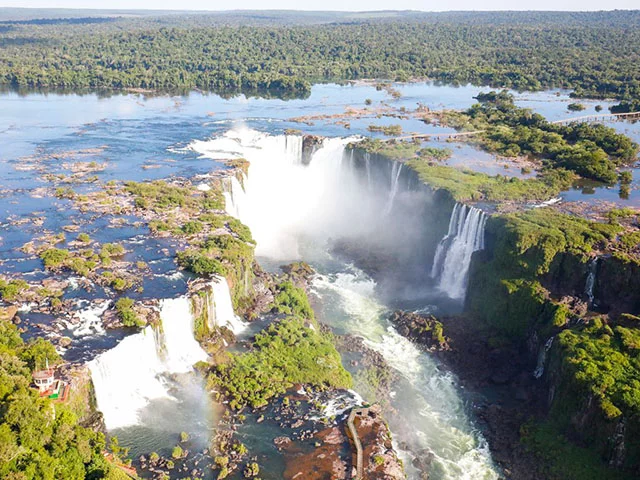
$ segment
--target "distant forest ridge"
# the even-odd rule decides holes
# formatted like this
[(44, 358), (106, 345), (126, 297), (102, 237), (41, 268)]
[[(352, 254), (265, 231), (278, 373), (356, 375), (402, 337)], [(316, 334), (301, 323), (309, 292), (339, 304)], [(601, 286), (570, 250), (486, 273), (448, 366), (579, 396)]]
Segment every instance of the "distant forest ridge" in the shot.
[(592, 12), (520, 11), (460, 11), (434, 12), (389, 10), (352, 12), (338, 11), (266, 10), (235, 10), (213, 11), (177, 10), (101, 9), (21, 8), (0, 7), (0, 22), (5, 23), (31, 22), (35, 24), (40, 23), (52, 23), (56, 21), (73, 23), (94, 22), (96, 18), (108, 18), (114, 21), (140, 20), (144, 19), (164, 24), (168, 23), (178, 26), (192, 23), (213, 25), (223, 23), (303, 24), (363, 21), (368, 22), (372, 21), (407, 20), (426, 22), (477, 23), (503, 24), (508, 23), (531, 24), (547, 24), (640, 26), (640, 10), (617, 10)]
[[(0, 8), (0, 18), (13, 18), (0, 23), (0, 85), (16, 88), (30, 88), (194, 90), (199, 89), (229, 95), (240, 93), (286, 97), (304, 97), (315, 82), (373, 78), (400, 81), (426, 78), (453, 85), (466, 83), (523, 90), (570, 88), (577, 97), (610, 98), (632, 101), (640, 99), (640, 10), (599, 12), (454, 12), (434, 13), (401, 11), (367, 12), (235, 11), (181, 14), (173, 12), (70, 10), (36, 10)], [(120, 17), (99, 16), (109, 14), (128, 15)]]

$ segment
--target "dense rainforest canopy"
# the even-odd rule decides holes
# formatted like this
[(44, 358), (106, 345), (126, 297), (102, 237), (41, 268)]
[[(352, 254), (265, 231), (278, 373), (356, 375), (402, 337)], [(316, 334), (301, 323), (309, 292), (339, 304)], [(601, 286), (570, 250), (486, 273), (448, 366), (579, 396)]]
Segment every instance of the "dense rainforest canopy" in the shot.
[(285, 16), (282, 22), (270, 21), (258, 22), (252, 17), (196, 16), (106, 20), (93, 18), (51, 21), (25, 20), (0, 22), (0, 84), (25, 87), (191, 89), (196, 88), (230, 93), (269, 92), (283, 96), (305, 96), (312, 82), (378, 77), (399, 80), (424, 77), (452, 84), (470, 83), (528, 90), (556, 87), (572, 88), (576, 96), (611, 97), (631, 100), (640, 96), (640, 33), (637, 12), (601, 12), (597, 14), (542, 14), (531, 17), (516, 13), (482, 14), (473, 19), (467, 15), (400, 15), (375, 19), (359, 16), (354, 19), (347, 17), (321, 17), (325, 23), (315, 24)]
[(53, 345), (41, 338), (25, 344), (16, 326), (5, 319), (0, 319), (0, 479), (99, 479), (106, 478), (114, 480), (122, 477), (117, 469), (108, 463), (102, 453), (106, 447), (103, 434), (79, 425), (79, 417), (86, 413), (73, 402), (56, 403), (48, 398), (39, 397), (38, 393), (30, 387), (32, 371), (45, 365), (45, 359), (56, 364), (60, 359)]

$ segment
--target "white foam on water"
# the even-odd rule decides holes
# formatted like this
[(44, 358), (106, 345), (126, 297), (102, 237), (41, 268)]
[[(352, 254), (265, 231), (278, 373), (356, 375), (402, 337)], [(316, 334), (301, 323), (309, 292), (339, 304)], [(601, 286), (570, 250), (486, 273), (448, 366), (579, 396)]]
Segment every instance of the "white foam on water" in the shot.
[(102, 320), (102, 316), (109, 306), (111, 302), (104, 300), (94, 304), (87, 308), (79, 311), (74, 314), (74, 316), (78, 321), (65, 322), (67, 326), (71, 331), (74, 337), (84, 337), (88, 336), (101, 335), (105, 333)]
[[(500, 478), (493, 465), (486, 440), (473, 426), (469, 420), (454, 376), (441, 370), (436, 362), (407, 339), (398, 334), (384, 319), (387, 309), (376, 301), (374, 294), (375, 282), (357, 269), (350, 268), (348, 273), (317, 277), (314, 287), (327, 295), (332, 292), (349, 319), (345, 326), (350, 333), (364, 336), (367, 345), (381, 354), (385, 360), (411, 387), (404, 388), (401, 394), (393, 396), (393, 405), (414, 429), (409, 435), (419, 439), (419, 448), (427, 448), (435, 454), (430, 478), (450, 480), (457, 479), (470, 479), (493, 480)], [(401, 441), (408, 432), (394, 431), (394, 437)]]

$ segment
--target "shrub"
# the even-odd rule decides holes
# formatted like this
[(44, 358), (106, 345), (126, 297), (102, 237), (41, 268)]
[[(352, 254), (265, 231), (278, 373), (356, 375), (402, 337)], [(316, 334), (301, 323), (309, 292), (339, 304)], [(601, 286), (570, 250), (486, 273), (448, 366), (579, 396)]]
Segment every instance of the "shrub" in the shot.
[(203, 230), (203, 225), (201, 222), (197, 221), (189, 221), (182, 226), (182, 232), (187, 235), (193, 235), (199, 233)]
[(134, 304), (134, 300), (130, 298), (126, 297), (121, 297), (115, 304), (116, 311), (124, 326), (131, 327), (139, 327), (144, 325), (144, 323), (138, 316), (133, 309)]
[(4, 301), (11, 302), (17, 299), (17, 298), (20, 293), (28, 288), (28, 284), (22, 280), (11, 280), (9, 283), (2, 279), (0, 279), (0, 296)]
[(78, 241), (84, 243), (90, 243), (91, 240), (88, 234), (84, 233), (80, 233), (77, 238)]
[(205, 276), (210, 276), (215, 274), (224, 275), (225, 270), (219, 260), (209, 257), (205, 252), (194, 249), (190, 249), (182, 252), (178, 252), (177, 257), (178, 264), (182, 267), (198, 275)]
[(301, 317), (302, 318), (313, 319), (314, 313), (312, 309), (307, 296), (303, 289), (297, 287), (290, 281), (285, 281), (276, 286), (276, 293), (274, 297), (274, 309), (279, 313)]
[(633, 175), (631, 171), (621, 171), (619, 175), (619, 180), (621, 184), (626, 185), (631, 184), (633, 179)]
[(41, 253), (40, 256), (44, 263), (45, 268), (50, 269), (55, 269), (61, 267), (66, 260), (68, 259), (70, 254), (68, 250), (64, 249), (50, 248)]
[(177, 459), (182, 458), (182, 457), (184, 454), (184, 452), (182, 448), (178, 445), (173, 448), (171, 456), (173, 457), (171, 458)]

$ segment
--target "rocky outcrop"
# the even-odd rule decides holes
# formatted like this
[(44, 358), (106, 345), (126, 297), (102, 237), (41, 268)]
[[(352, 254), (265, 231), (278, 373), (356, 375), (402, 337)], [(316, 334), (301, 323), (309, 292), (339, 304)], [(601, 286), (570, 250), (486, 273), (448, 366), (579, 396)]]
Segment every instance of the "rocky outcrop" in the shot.
[[(132, 309), (139, 321), (139, 327), (141, 328), (147, 325), (157, 325), (160, 321), (160, 313), (158, 305), (158, 301), (154, 299), (154, 300), (137, 301), (132, 307)], [(110, 308), (104, 312), (101, 318), (105, 329), (118, 329), (124, 327), (122, 320), (118, 312), (115, 308)]]
[(308, 263), (301, 261), (299, 262), (295, 262), (288, 265), (281, 266), (281, 269), (289, 280), (297, 287), (307, 291), (316, 272), (314, 270)]
[[(400, 480), (405, 478), (402, 465), (393, 449), (391, 435), (382, 415), (380, 406), (374, 405), (368, 408), (355, 409), (350, 416), (353, 420), (354, 432), (361, 446), (363, 463), (363, 479)], [(351, 429), (347, 428), (347, 432), (351, 445), (355, 446), (356, 442), (352, 435)]]
[(6, 307), (0, 307), (0, 321), (12, 321), (16, 316), (18, 310), (16, 306), (8, 306)]
[(421, 315), (416, 313), (404, 311), (395, 311), (390, 318), (391, 323), (394, 325), (400, 334), (425, 347), (429, 350), (449, 350), (448, 340), (444, 335), (442, 323), (437, 320), (433, 315)]
[(304, 135), (302, 143), (302, 157), (301, 159), (303, 164), (308, 165), (310, 162), (313, 155), (322, 145), (324, 138), (320, 136), (312, 135)]
[[(358, 392), (366, 399), (381, 405), (385, 409), (385, 413), (392, 414), (396, 414), (390, 407), (392, 402), (391, 401), (392, 384), (396, 378), (395, 370), (388, 365), (382, 354), (374, 350), (368, 346), (363, 338), (355, 335), (348, 334), (346, 335), (334, 335), (336, 347), (343, 356), (348, 356), (352, 367), (356, 367), (360, 375), (367, 377), (370, 380), (362, 382)], [(322, 327), (328, 331), (329, 327)]]
[[(286, 451), (287, 464), (284, 474), (284, 480), (322, 480), (326, 479), (343, 480), (354, 478), (356, 474), (357, 456), (354, 439), (347, 424), (347, 420), (343, 419), (338, 425), (329, 427), (319, 432), (313, 437), (315, 448), (306, 452), (297, 444), (286, 438), (276, 438), (278, 447)], [(353, 424), (358, 441), (362, 448), (363, 470), (362, 480), (400, 480), (406, 478), (401, 463), (392, 447), (391, 435), (378, 405), (367, 408), (358, 408), (354, 417)]]

